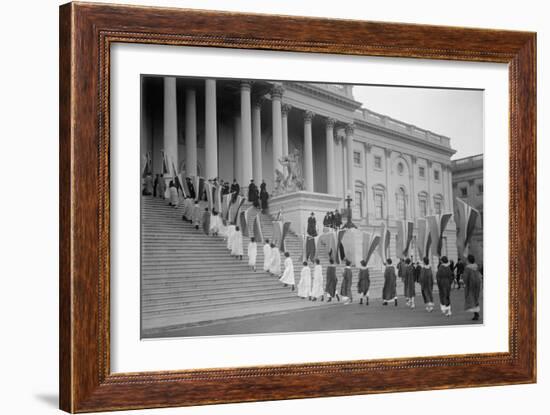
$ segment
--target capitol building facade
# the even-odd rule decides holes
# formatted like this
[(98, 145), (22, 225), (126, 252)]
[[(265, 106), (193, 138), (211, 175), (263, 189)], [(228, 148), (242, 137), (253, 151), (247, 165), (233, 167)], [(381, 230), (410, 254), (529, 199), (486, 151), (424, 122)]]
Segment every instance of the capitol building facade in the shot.
[[(353, 223), (360, 229), (375, 233), (385, 223), (391, 233), (390, 254), (395, 259), (395, 238), (398, 221), (412, 221), (416, 230), (418, 219), (453, 211), (453, 193), (451, 159), (454, 152), (449, 138), (372, 111), (354, 98), (353, 86), (299, 82), (285, 82), (142, 76), (141, 133), (142, 170), (149, 159), (153, 174), (162, 173), (163, 159), (167, 160), (186, 176), (217, 177), (230, 182), (235, 178), (244, 190), (252, 178), (258, 184), (265, 180), (270, 197), (270, 211), (272, 215), (281, 211), (295, 233), (303, 234), (308, 214), (315, 212), (319, 229), (326, 211), (345, 208), (347, 196), (351, 198)], [(456, 228), (452, 219), (443, 234), (442, 254), (456, 260)], [(418, 260), (414, 236), (410, 253)]]

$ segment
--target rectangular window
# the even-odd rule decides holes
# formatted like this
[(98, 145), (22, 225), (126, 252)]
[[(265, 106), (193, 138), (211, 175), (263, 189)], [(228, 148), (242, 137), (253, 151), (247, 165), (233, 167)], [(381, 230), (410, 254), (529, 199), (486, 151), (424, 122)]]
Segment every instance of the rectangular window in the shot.
[(362, 218), (363, 216), (363, 193), (360, 191), (356, 190), (355, 193), (354, 208), (354, 212), (353, 212), (355, 217)]
[(420, 216), (422, 217), (426, 217), (427, 215), (427, 202), (425, 199), (421, 199), (419, 202), (420, 210)]
[(374, 156), (374, 164), (375, 168), (381, 170), (382, 168), (382, 160), (380, 156)]
[(359, 167), (361, 166), (361, 153), (354, 150), (353, 155), (354, 164)]
[(435, 200), (434, 205), (435, 214), (440, 215), (442, 211), (441, 204), (441, 202), (440, 201), (436, 201)]
[(425, 167), (421, 166), (419, 166), (419, 177), (421, 178), (425, 178)]
[(478, 184), (478, 193), (479, 195), (483, 194), (483, 184)]
[(398, 218), (404, 220), (406, 219), (406, 214), (405, 199), (401, 194), (397, 199)]
[(375, 204), (375, 213), (376, 219), (382, 219), (383, 217), (383, 195), (381, 194), (376, 194), (374, 198)]
[(440, 172), (438, 170), (434, 170), (434, 179), (435, 181), (439, 181), (440, 179)]
[(467, 197), (468, 195), (468, 191), (467, 187), (461, 187), (460, 190), (461, 197)]

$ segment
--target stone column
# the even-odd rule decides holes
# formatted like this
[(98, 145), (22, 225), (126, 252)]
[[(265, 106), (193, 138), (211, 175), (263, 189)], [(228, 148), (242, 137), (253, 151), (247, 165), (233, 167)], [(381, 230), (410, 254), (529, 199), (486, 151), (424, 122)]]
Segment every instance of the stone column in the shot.
[(433, 179), (432, 174), (432, 161), (428, 160), (427, 161), (427, 174), (428, 192), (427, 205), (427, 209), (428, 215), (432, 215), (432, 197), (433, 199), (432, 191), (432, 187), (431, 183)]
[(314, 191), (313, 165), (312, 142), (312, 119), (315, 114), (311, 111), (305, 111), (304, 114), (304, 178), (305, 190), (310, 192)]
[(346, 194), (353, 195), (353, 189), (354, 185), (353, 180), (353, 170), (354, 166), (353, 161), (353, 143), (354, 137), (353, 139), (354, 128), (353, 124), (348, 124), (345, 129), (346, 139), (347, 166), (347, 190)]
[(447, 165), (447, 173), (448, 193), (448, 208), (451, 213), (454, 213), (454, 203), (453, 192), (452, 179), (452, 175), (451, 164)]
[(335, 150), (334, 141), (334, 125), (336, 120), (332, 118), (326, 118), (326, 143), (327, 165), (327, 193), (331, 195), (335, 195), (336, 186), (335, 183), (335, 163), (334, 154)]
[(242, 134), (241, 117), (236, 113), (234, 117), (233, 142), (233, 173), (234, 177), (241, 186), (242, 184), (242, 150), (241, 132)]
[(177, 170), (178, 162), (177, 124), (177, 110), (176, 87), (176, 77), (164, 77), (164, 133), (163, 137), (164, 145), (164, 152), (169, 173), (165, 175), (166, 180), (174, 176), (173, 167), (174, 165)]
[(241, 148), (242, 154), (241, 161), (242, 159), (242, 181), (241, 186), (246, 187), (248, 186), (249, 182), (253, 177), (252, 164), (252, 132), (251, 109), (251, 99), (250, 95), (251, 91), (251, 82), (242, 81), (240, 85), (241, 117), (241, 136), (242, 144)]
[(252, 124), (252, 133), (253, 137), (252, 141), (253, 163), (253, 177), (257, 183), (260, 183), (263, 177), (262, 163), (261, 132), (261, 111), (262, 99), (256, 99), (253, 105)]
[(390, 178), (391, 158), (392, 150), (387, 148), (384, 150), (386, 158), (385, 161), (386, 185), (385, 183), (386, 190), (385, 199), (386, 217), (386, 221), (389, 225), (389, 215), (390, 211), (389, 207), (390, 203), (390, 194), (391, 188)]
[(290, 104), (283, 104), (281, 109), (282, 119), (282, 153), (283, 155), (287, 155), (289, 154), (288, 131), (288, 114), (290, 111), (292, 107)]
[(442, 186), (442, 193), (443, 199), (442, 212), (445, 212), (447, 208), (448, 204), (447, 184), (446, 167), (444, 164), (441, 164), (441, 176), (440, 178)]
[(365, 187), (365, 204), (364, 202), (365, 209), (364, 216), (367, 220), (367, 225), (369, 222), (369, 215), (370, 211), (369, 201), (373, 199), (370, 194), (372, 190), (369, 183), (369, 174), (368, 170), (369, 166), (368, 163), (370, 152), (371, 152), (372, 144), (368, 143), (364, 143), (364, 155)]
[(416, 204), (417, 198), (415, 189), (416, 171), (416, 163), (417, 159), (415, 155), (411, 155), (411, 167), (410, 178), (411, 200), (411, 218), (413, 221), (416, 215)]
[(279, 160), (282, 156), (282, 122), (281, 101), (284, 90), (282, 85), (277, 84), (273, 86), (271, 93), (272, 101), (272, 118), (273, 152), (273, 173), (274, 181), (276, 178), (275, 170), (277, 169), (282, 170)]
[(196, 115), (196, 93), (194, 89), (190, 88), (186, 90), (185, 127), (185, 144), (186, 154), (185, 158), (186, 164), (186, 176), (197, 176), (197, 138)]
[(211, 179), (218, 176), (218, 165), (217, 142), (217, 121), (216, 98), (216, 81), (212, 79), (207, 79), (205, 82), (205, 172), (204, 177), (207, 179)]

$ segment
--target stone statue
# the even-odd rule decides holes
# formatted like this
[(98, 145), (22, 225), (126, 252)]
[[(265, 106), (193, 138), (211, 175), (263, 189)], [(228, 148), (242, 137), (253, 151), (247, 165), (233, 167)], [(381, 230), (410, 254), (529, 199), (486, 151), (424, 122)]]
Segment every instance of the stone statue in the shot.
[(294, 149), (289, 155), (280, 158), (279, 162), (283, 168), (283, 171), (276, 169), (275, 172), (276, 175), (274, 193), (276, 195), (299, 191), (304, 189), (304, 179), (303, 177), (300, 159), (300, 152), (298, 149)]

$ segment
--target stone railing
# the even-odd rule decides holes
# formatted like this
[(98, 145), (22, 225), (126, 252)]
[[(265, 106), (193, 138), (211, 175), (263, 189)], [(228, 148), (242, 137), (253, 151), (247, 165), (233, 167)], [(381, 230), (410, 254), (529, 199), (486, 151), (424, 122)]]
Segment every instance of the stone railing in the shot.
[(423, 129), (411, 124), (406, 123), (382, 114), (363, 108), (361, 108), (355, 112), (360, 119), (368, 123), (380, 126), (398, 132), (410, 135), (410, 136), (421, 139), (447, 147), (450, 147), (450, 138), (442, 135), (436, 134), (428, 130)]

